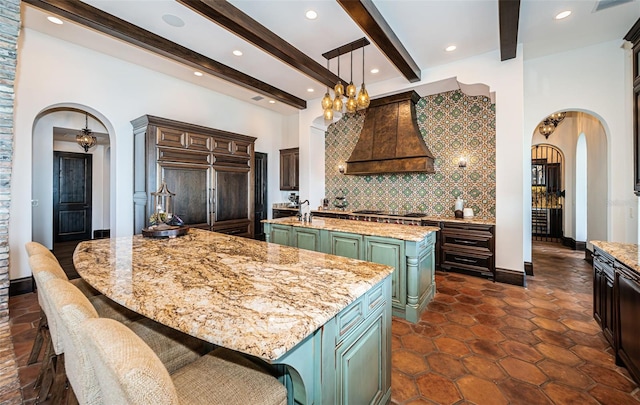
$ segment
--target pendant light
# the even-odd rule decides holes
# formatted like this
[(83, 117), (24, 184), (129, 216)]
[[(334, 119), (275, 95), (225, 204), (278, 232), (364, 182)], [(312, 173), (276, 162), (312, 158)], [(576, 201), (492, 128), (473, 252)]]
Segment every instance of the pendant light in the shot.
[[(321, 103), (323, 110), (324, 119), (330, 122), (333, 118), (333, 102), (329, 93), (329, 89), (327, 85), (326, 90), (326, 92), (322, 100), (321, 99)], [(327, 69), (330, 70), (330, 67), (329, 60), (327, 60)]]
[(365, 87), (365, 81), (364, 77), (365, 73), (364, 66), (364, 54), (365, 46), (362, 49), (362, 84), (357, 99), (357, 105), (359, 109), (367, 109), (370, 103), (370, 99), (367, 91)]
[(342, 95), (344, 94), (344, 87), (341, 82), (340, 75), (340, 58), (338, 55), (338, 82), (334, 88), (335, 98), (333, 102), (333, 110), (337, 112), (341, 112), (343, 107)]
[(81, 134), (76, 136), (76, 141), (84, 150), (86, 154), (90, 148), (94, 147), (97, 143), (97, 138), (92, 135), (92, 131), (88, 127), (88, 115), (89, 114), (85, 113), (85, 128), (81, 129)]
[(356, 87), (353, 83), (353, 51), (351, 51), (351, 73), (350, 82), (346, 89), (346, 94), (348, 97), (346, 104), (346, 111), (349, 113), (354, 113), (357, 108), (357, 102), (355, 98), (356, 92)]

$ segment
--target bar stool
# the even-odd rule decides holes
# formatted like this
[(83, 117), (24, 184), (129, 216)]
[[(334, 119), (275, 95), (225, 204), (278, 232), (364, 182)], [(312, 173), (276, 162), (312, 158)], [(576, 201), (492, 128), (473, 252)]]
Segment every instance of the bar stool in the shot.
[(258, 366), (232, 351), (219, 348), (170, 375), (154, 353), (141, 339), (121, 324), (108, 319), (87, 319), (78, 330), (95, 373), (101, 377), (98, 382), (105, 403), (114, 404), (187, 404), (191, 405), (204, 404), (242, 405), (251, 404), (282, 405), (287, 404), (287, 392), (284, 386), (274, 377)]

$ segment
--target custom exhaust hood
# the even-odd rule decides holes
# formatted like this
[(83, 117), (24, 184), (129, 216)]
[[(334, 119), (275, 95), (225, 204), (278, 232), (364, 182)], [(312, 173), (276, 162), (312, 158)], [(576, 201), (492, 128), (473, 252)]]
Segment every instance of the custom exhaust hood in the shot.
[(345, 174), (358, 175), (392, 173), (422, 172), (434, 173), (434, 158), (424, 141), (418, 129), (415, 110), (415, 105), (421, 97), (414, 91), (410, 91), (372, 100), (366, 114), (362, 130), (356, 145), (347, 163)]

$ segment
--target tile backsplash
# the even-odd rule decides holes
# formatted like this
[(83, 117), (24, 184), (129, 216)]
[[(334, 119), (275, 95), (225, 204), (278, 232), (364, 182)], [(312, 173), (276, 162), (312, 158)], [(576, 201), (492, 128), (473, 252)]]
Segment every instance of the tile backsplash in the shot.
[[(484, 219), (495, 219), (495, 164), (495, 106), (486, 96), (468, 96), (459, 90), (422, 97), (416, 105), (416, 114), (420, 132), (435, 158), (435, 173), (396, 173), (360, 176), (344, 175), (339, 172), (339, 166), (345, 164), (354, 148), (363, 125), (365, 113), (345, 114), (342, 119), (330, 125), (325, 135), (325, 194), (331, 203), (337, 195), (344, 194), (349, 204), (347, 210), (370, 209), (400, 211), (423, 212), (434, 216), (453, 215), (454, 200), (460, 195), (465, 201), (465, 207), (472, 207), (477, 218)], [(467, 159), (467, 166), (461, 169), (458, 164), (461, 157)]]

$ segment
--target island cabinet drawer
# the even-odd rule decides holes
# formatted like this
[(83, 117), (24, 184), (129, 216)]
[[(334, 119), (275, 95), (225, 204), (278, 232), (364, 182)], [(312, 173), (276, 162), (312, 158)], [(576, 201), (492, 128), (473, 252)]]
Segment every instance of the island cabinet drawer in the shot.
[(363, 259), (364, 253), (363, 237), (359, 235), (347, 233), (331, 231), (329, 234), (329, 253), (334, 255), (356, 259), (365, 260)]
[(336, 337), (336, 344), (338, 344), (349, 336), (366, 320), (371, 316), (375, 316), (378, 311), (387, 301), (385, 297), (383, 283), (380, 283), (354, 302), (337, 316), (338, 333)]

